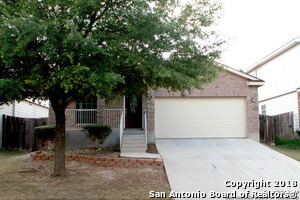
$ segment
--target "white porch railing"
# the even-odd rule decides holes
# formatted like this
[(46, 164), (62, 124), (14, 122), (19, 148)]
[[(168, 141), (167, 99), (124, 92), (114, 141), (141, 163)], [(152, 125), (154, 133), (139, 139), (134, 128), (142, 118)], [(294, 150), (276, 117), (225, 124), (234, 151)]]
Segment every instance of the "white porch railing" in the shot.
[(148, 128), (147, 127), (147, 113), (148, 112), (144, 111), (144, 127), (145, 137), (146, 151), (148, 148), (148, 144), (147, 139), (148, 141), (147, 132)]
[(100, 111), (100, 112), (103, 111), (104, 123), (104, 125), (109, 125), (114, 130), (118, 130), (120, 127), (120, 122), (123, 121), (123, 117), (121, 118), (123, 111), (123, 109), (105, 109)]
[(66, 130), (81, 130), (83, 126), (87, 125), (96, 124), (97, 124), (97, 109), (67, 109), (65, 110), (66, 120)]
[(123, 133), (123, 129), (124, 127), (123, 122), (124, 124), (123, 115), (125, 113), (121, 112), (120, 120), (120, 124), (119, 128), (120, 132), (120, 151), (122, 149), (122, 145)]
[(123, 109), (104, 109), (100, 110), (94, 109), (67, 109), (65, 110), (66, 120), (66, 130), (82, 130), (83, 127), (87, 125), (96, 124), (100, 124), (100, 119), (104, 125), (109, 125), (114, 130), (119, 130), (120, 128), (120, 122), (122, 122), (122, 125), (124, 129), (123, 115), (122, 117)]

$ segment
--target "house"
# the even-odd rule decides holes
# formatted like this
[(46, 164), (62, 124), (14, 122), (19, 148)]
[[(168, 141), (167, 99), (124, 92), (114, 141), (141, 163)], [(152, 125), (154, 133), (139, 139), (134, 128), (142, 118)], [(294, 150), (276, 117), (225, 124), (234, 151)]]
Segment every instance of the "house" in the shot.
[[(203, 90), (194, 89), (190, 94), (183, 98), (179, 92), (170, 92), (166, 89), (150, 90), (149, 93), (150, 98), (143, 96), (138, 96), (132, 95), (128, 97), (123, 97), (112, 103), (102, 99), (92, 98), (70, 104), (66, 111), (66, 130), (75, 132), (79, 130), (86, 124), (104, 124), (111, 125), (113, 129), (118, 130), (120, 126), (126, 130), (145, 129), (147, 142), (152, 143), (158, 138), (236, 138), (251, 138), (258, 141), (259, 139), (258, 93), (257, 88), (263, 85), (264, 81), (255, 77), (231, 68), (227, 66), (223, 66), (224, 70), (220, 74), (218, 79), (211, 83), (204, 86)], [(50, 124), (55, 123), (54, 112), (50, 108)], [(117, 142), (121, 132), (116, 131), (115, 140)], [(122, 116), (122, 112), (127, 114)]]
[(294, 129), (299, 128), (300, 98), (300, 37), (297, 37), (271, 53), (244, 71), (251, 74), (256, 77), (263, 79), (266, 84), (258, 89), (259, 99), (259, 113), (265, 115), (275, 115), (284, 113), (289, 112), (293, 112), (294, 118)]
[(8, 105), (4, 105), (0, 106), (0, 149), (2, 146), (2, 137), (3, 115), (13, 116), (17, 117), (28, 118), (35, 118), (48, 117), (49, 115), (49, 103), (44, 101), (41, 102), (29, 100), (26, 100), (28, 99), (18, 102), (14, 101)]

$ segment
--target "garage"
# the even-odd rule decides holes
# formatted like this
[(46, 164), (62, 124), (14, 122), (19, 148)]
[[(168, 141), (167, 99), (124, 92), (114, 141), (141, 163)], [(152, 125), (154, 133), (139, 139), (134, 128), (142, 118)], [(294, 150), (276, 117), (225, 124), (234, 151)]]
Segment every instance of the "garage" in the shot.
[(212, 138), (235, 137), (246, 137), (246, 119), (245, 98), (241, 97), (237, 98), (191, 98), (193, 97), (185, 98), (155, 98), (155, 138)]

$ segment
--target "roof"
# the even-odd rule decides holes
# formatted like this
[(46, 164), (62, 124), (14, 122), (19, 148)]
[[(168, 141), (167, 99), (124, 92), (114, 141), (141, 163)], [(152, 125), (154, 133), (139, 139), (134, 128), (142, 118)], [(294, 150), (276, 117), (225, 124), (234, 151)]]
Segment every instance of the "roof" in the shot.
[(266, 56), (256, 63), (246, 69), (245, 70), (246, 73), (249, 73), (253, 71), (269, 61), (281, 54), (293, 47), (300, 43), (300, 37), (297, 37), (292, 40), (279, 48)]
[(217, 62), (219, 66), (226, 70), (227, 71), (231, 72), (232, 73), (248, 80), (248, 86), (260, 86), (264, 85), (264, 81), (263, 80), (249, 74), (242, 71), (237, 70), (221, 63)]

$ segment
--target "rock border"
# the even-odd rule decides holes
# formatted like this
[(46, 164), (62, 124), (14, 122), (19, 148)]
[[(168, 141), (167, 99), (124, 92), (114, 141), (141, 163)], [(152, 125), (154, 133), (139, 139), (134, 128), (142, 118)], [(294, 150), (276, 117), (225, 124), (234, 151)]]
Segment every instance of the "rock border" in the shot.
[[(142, 167), (162, 167), (164, 166), (163, 161), (161, 158), (152, 159), (130, 158), (119, 158), (103, 157), (99, 157), (83, 155), (75, 155), (71, 154), (73, 155), (65, 155), (66, 161), (76, 161), (93, 165), (97, 166), (110, 167), (125, 167), (129, 168)], [(33, 161), (53, 161), (54, 159), (54, 155), (50, 154), (36, 153), (31, 153), (30, 156)]]

